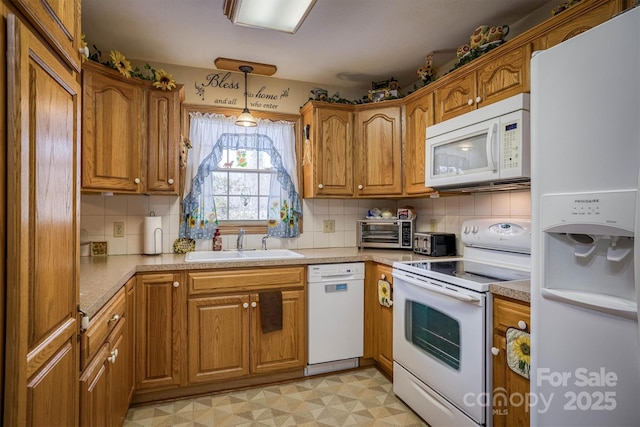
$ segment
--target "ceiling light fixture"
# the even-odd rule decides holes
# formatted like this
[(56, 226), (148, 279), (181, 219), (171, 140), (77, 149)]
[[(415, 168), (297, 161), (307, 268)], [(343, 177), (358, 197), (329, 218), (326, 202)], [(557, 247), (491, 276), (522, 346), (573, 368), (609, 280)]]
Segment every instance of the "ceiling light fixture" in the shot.
[(257, 126), (257, 121), (251, 114), (248, 109), (247, 104), (248, 91), (247, 90), (247, 75), (253, 71), (253, 67), (247, 65), (243, 65), (238, 68), (244, 73), (245, 85), (245, 93), (244, 91), (245, 106), (241, 114), (237, 119), (235, 123), (236, 125), (246, 127), (252, 127)]
[(224, 14), (235, 24), (252, 27), (277, 30), (293, 34), (297, 31), (303, 21), (306, 17), (313, 6), (316, 0), (225, 0), (224, 7)]

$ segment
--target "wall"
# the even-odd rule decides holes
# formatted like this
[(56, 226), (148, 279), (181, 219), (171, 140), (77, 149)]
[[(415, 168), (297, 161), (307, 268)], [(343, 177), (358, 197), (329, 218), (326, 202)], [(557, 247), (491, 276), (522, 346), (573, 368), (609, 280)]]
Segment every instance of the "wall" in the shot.
[[(342, 199), (303, 199), (304, 233), (298, 238), (289, 240), (285, 239), (269, 238), (268, 248), (302, 249), (336, 247), (352, 247), (356, 245), (356, 220), (364, 217), (370, 208), (387, 208), (393, 210), (403, 206), (412, 206), (417, 210), (416, 230), (421, 231), (444, 231), (459, 234), (463, 221), (478, 217), (530, 218), (530, 191), (512, 191), (448, 197), (398, 200)], [(112, 196), (83, 195), (81, 209), (81, 238), (85, 241), (107, 241), (110, 255), (143, 253), (143, 219), (152, 211), (163, 218), (163, 252), (171, 253), (173, 241), (178, 237), (179, 213), (179, 199), (175, 196), (116, 195)], [(113, 224), (117, 221), (125, 222), (125, 237), (113, 237)], [(262, 235), (248, 235), (246, 248), (260, 248)], [(323, 223), (324, 219), (333, 219), (335, 223), (335, 233), (323, 233)], [(223, 236), (223, 248), (230, 249), (235, 248), (235, 236)], [(197, 250), (211, 250), (211, 241), (199, 241)]]

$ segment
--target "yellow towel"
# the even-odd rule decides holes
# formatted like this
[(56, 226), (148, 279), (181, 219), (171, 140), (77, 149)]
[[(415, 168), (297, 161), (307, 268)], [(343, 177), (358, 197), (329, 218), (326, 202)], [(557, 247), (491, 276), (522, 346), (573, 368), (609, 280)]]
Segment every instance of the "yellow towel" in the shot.
[(378, 280), (378, 296), (380, 305), (388, 307), (392, 307), (391, 292), (391, 286), (389, 282), (384, 280)]

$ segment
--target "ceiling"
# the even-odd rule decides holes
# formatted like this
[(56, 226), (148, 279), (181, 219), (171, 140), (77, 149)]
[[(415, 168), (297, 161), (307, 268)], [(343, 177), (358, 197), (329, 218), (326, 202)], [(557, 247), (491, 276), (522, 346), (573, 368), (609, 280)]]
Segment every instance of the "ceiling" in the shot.
[(434, 65), (453, 59), (457, 47), (468, 42), (470, 34), (480, 25), (494, 26), (514, 23), (550, 1), (542, 0), (318, 0), (306, 19), (295, 34), (244, 27), (232, 24), (223, 14), (223, 0), (82, 0), (82, 28), (91, 49), (94, 43), (102, 52), (118, 50), (128, 58), (150, 62), (213, 69), (215, 57), (223, 57), (277, 65), (278, 70), (273, 77), (325, 85), (368, 89), (373, 81), (396, 78), (402, 88), (418, 80), (416, 70), (425, 63), (425, 56), (432, 51), (436, 52)]

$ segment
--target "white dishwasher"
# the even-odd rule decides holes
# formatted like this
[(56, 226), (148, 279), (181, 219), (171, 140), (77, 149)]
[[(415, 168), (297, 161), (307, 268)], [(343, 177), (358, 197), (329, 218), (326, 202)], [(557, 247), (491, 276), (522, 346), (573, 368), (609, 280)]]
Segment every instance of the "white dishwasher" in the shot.
[(309, 265), (307, 278), (308, 290), (308, 366), (305, 370), (305, 375), (312, 375), (357, 367), (359, 363), (359, 359), (363, 354), (364, 326), (364, 263), (341, 263), (339, 264), (329, 264)]

